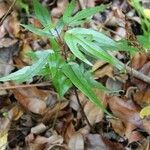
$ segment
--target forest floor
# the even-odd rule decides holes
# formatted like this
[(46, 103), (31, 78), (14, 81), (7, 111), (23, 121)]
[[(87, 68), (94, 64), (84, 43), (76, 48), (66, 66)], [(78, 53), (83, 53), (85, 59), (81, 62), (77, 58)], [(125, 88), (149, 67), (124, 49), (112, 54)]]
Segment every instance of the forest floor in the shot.
[[(94, 78), (99, 82), (103, 83), (106, 87), (119, 92), (109, 94), (105, 91), (95, 90), (96, 96), (102, 100), (103, 104), (116, 118), (107, 115), (90, 101), (85, 95), (78, 91), (78, 96), (81, 106), (79, 104), (77, 98), (72, 89), (68, 91), (63, 100), (59, 102), (57, 94), (53, 86), (47, 81), (40, 77), (36, 77), (30, 82), (22, 84), (18, 84), (14, 82), (1, 82), (0, 87), (0, 150), (20, 150), (24, 149), (29, 150), (48, 150), (52, 149), (77, 150), (150, 150), (150, 116), (141, 117), (140, 112), (143, 108), (150, 105), (150, 87), (148, 82), (140, 80), (131, 73), (121, 73), (111, 65), (100, 60), (95, 62), (92, 69), (94, 74)], [(33, 10), (32, 1), (28, 0), (24, 1), (24, 5), (18, 4), (12, 5), (13, 0), (8, 1), (2, 0), (0, 3), (0, 76), (5, 76), (32, 63), (31, 59), (26, 54), (27, 52), (50, 48), (50, 44), (47, 38), (38, 36), (25, 29), (19, 25), (31, 23), (37, 27), (41, 27), (40, 22), (34, 17)], [(140, 22), (140, 19), (135, 10), (127, 0), (85, 0), (85, 2), (80, 0), (76, 8), (78, 10), (87, 7), (93, 7), (102, 4), (109, 4), (109, 8), (102, 13), (97, 13), (93, 18), (92, 25), (86, 24), (83, 26), (86, 28), (96, 28), (106, 34), (113, 39), (117, 41), (124, 39), (130, 40), (128, 36), (128, 30), (125, 24), (129, 24), (132, 30), (132, 37), (143, 34)], [(125, 64), (136, 70), (140, 73), (150, 77), (150, 56), (142, 52), (138, 52), (132, 56), (125, 52), (116, 52), (116, 57)], [(62, 15), (68, 3), (68, 0), (41, 0), (41, 3), (46, 6), (51, 14), (53, 21), (57, 22)], [(149, 0), (142, 0), (143, 7), (150, 8), (150, 4)]]

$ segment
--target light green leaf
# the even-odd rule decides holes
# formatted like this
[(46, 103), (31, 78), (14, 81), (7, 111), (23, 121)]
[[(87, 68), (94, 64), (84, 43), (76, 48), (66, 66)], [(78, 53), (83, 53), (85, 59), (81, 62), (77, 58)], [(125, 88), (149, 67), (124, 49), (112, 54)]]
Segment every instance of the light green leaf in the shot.
[(0, 81), (5, 81), (12, 80), (20, 83), (25, 81), (29, 81), (33, 77), (36, 75), (38, 75), (43, 68), (44, 68), (48, 61), (50, 54), (50, 53), (48, 50), (46, 53), (46, 51), (41, 54), (43, 55), (41, 55), (39, 60), (31, 66), (28, 66), (21, 69), (7, 76), (0, 78)]
[(51, 24), (51, 18), (48, 11), (45, 7), (42, 6), (42, 4), (40, 4), (38, 0), (33, 0), (33, 3), (35, 14), (37, 18), (42, 24), (44, 27), (50, 26)]
[(21, 24), (21, 26), (22, 26), (26, 29), (34, 33), (35, 34), (39, 35), (40, 36), (45, 36), (50, 38), (51, 37), (52, 37), (51, 33), (48, 31), (44, 31), (41, 29), (37, 28), (31, 24), (27, 25)]
[(89, 17), (90, 17), (99, 12), (103, 12), (105, 10), (107, 6), (105, 5), (99, 5), (101, 6), (91, 7), (93, 8), (88, 8), (78, 12), (77, 14), (70, 19), (70, 24), (76, 24), (76, 22), (85, 20), (86, 19)]
[(110, 55), (108, 50), (102, 49), (104, 47), (109, 45), (115, 49), (117, 50), (117, 43), (105, 35), (97, 31), (95, 31), (91, 29), (78, 28), (74, 28), (66, 32), (64, 37), (67, 44), (70, 49), (74, 55), (83, 61), (88, 64), (90, 64), (90, 63), (83, 54), (82, 52), (87, 53), (90, 55), (94, 56), (94, 57), (105, 61), (115, 66), (120, 70), (124, 68), (125, 67), (121, 64), (119, 62), (115, 57)]
[(80, 71), (78, 64), (72, 63), (68, 64), (67, 64), (62, 67), (62, 69), (64, 73), (71, 81), (78, 89), (82, 92), (96, 105), (106, 113), (110, 115), (110, 114), (101, 103), (94, 93), (92, 89), (92, 87), (87, 81), (84, 77), (82, 73), (82, 71)]
[(71, 20), (71, 18), (74, 8), (75, 10), (76, 0), (72, 0), (67, 6), (64, 12), (63, 19), (64, 23), (68, 24)]

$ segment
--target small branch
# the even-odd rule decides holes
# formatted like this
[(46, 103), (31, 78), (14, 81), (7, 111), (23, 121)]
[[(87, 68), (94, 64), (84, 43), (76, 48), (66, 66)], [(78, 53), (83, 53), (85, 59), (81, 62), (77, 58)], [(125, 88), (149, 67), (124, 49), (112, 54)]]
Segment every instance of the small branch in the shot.
[(89, 121), (84, 111), (81, 103), (76, 89), (74, 86), (74, 92), (78, 103), (81, 110), (81, 113), (83, 117), (84, 117), (86, 121), (88, 126), (92, 129), (92, 126)]
[(0, 87), (0, 90), (7, 90), (19, 88), (25, 88), (36, 87), (45, 86), (49, 86), (52, 84), (48, 83), (40, 83), (38, 84), (32, 84), (22, 85), (18, 85), (10, 86)]
[(132, 68), (128, 66), (126, 66), (126, 70), (128, 73), (136, 78), (141, 80), (149, 84), (150, 84), (150, 77)]
[(15, 4), (17, 0), (14, 0), (6, 13), (3, 17), (0, 22), (0, 27), (2, 25), (4, 21), (7, 17), (15, 5)]

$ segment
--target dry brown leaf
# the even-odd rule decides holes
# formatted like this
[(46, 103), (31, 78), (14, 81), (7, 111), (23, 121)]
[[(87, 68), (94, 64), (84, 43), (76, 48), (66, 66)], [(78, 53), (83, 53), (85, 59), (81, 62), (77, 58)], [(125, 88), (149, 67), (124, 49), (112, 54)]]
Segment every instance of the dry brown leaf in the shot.
[(71, 150), (84, 150), (84, 140), (82, 134), (78, 132), (77, 132), (75, 133), (74, 133), (70, 139), (70, 140), (68, 144), (68, 148)]
[(142, 107), (144, 107), (150, 105), (150, 91), (139, 91), (135, 93), (134, 93), (133, 97), (135, 102), (141, 106)]
[(150, 116), (146, 117), (143, 119), (143, 124), (145, 131), (149, 133), (150, 135)]
[(67, 127), (65, 134), (64, 138), (65, 137), (64, 139), (67, 144), (74, 133), (75, 133), (75, 129), (73, 124), (72, 123), (71, 121)]
[(86, 146), (85, 144), (86, 150), (124, 150), (123, 146), (121, 146), (121, 144), (113, 142), (110, 141), (102, 137), (101, 135), (97, 134), (88, 134), (86, 138)]
[(48, 93), (38, 89), (35, 87), (31, 87), (33, 88), (25, 88), (13, 89), (12, 91), (15, 97), (20, 104), (30, 111), (37, 114), (43, 114), (46, 108), (46, 103), (43, 101), (46, 100), (49, 94)]
[(94, 78), (96, 79), (101, 78), (105, 76), (107, 76), (111, 78), (113, 78), (113, 67), (111, 65), (108, 65), (104, 66), (104, 67), (99, 69), (94, 72)]
[(51, 13), (53, 17), (59, 18), (62, 14), (63, 16), (63, 13), (65, 9), (67, 4), (68, 4), (68, 0), (57, 0), (57, 7), (52, 9)]
[(123, 122), (127, 123), (129, 122), (135, 125), (136, 126), (141, 127), (142, 123), (141, 119), (140, 118), (138, 109), (134, 104), (132, 101), (126, 101), (116, 96), (111, 97), (108, 101), (109, 105), (109, 106), (114, 115), (123, 121)]
[(139, 69), (145, 64), (147, 60), (147, 56), (145, 54), (137, 52), (132, 59), (131, 64), (134, 69)]
[(53, 120), (56, 115), (57, 113), (57, 117), (59, 117), (63, 115), (64, 115), (63, 112), (60, 111), (65, 108), (68, 104), (70, 102), (66, 101), (61, 101), (63, 102), (58, 103), (51, 107), (47, 108), (47, 109), (44, 114), (43, 116), (44, 116), (42, 120), (43, 123), (48, 124), (51, 120), (52, 122), (52, 118)]
[(9, 119), (17, 121), (15, 120), (17, 120), (23, 115), (24, 111), (19, 105), (17, 105), (13, 107), (8, 113), (8, 115)]
[(7, 145), (8, 131), (10, 127), (11, 121), (9, 118), (0, 118), (0, 150), (5, 150)]
[(63, 142), (63, 138), (54, 131), (53, 131), (51, 136), (47, 138), (48, 137), (41, 136), (37, 135), (39, 136), (34, 136), (34, 134), (30, 133), (32, 134), (30, 134), (26, 137), (27, 149), (36, 150), (41, 150), (50, 149), (55, 146), (61, 145)]
[(122, 138), (124, 136), (125, 132), (125, 126), (121, 120), (119, 119), (110, 119), (110, 121), (112, 125), (112, 127), (116, 133), (120, 135)]

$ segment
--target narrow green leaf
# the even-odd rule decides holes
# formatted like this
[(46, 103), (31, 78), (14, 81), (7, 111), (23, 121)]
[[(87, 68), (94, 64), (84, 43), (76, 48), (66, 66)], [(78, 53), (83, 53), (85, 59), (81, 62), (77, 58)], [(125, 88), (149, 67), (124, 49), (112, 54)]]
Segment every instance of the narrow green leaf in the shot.
[(92, 65), (80, 51), (75, 40), (76, 40), (73, 36), (72, 34), (68, 34), (66, 33), (64, 37), (65, 40), (70, 49), (75, 56), (84, 62), (91, 66), (92, 66)]
[(33, 3), (35, 14), (37, 18), (42, 24), (44, 27), (50, 26), (51, 24), (51, 18), (48, 11), (45, 7), (42, 6), (42, 4), (40, 4), (38, 0), (33, 0)]
[(22, 69), (11, 74), (5, 77), (0, 78), (0, 81), (5, 81), (12, 80), (20, 83), (25, 81), (29, 81), (33, 77), (36, 75), (38, 75), (43, 68), (44, 68), (48, 61), (50, 54), (48, 50), (47, 52), (43, 52), (42, 55), (41, 55), (39, 60), (31, 66), (26, 66), (28, 67), (22, 68)]
[(106, 9), (107, 5), (99, 5), (101, 6), (91, 7), (93, 8), (88, 8), (78, 12), (75, 16), (73, 16), (70, 22), (72, 24), (76, 23), (76, 22), (81, 20), (86, 19), (89, 17), (90, 17), (99, 12), (102, 12)]
[(117, 43), (105, 35), (96, 31), (95, 31), (91, 29), (75, 28), (70, 30), (65, 33), (65, 37), (64, 37), (66, 42), (70, 49), (74, 54), (77, 57), (86, 63), (89, 64), (89, 63), (85, 56), (79, 51), (84, 51), (82, 52), (87, 53), (90, 55), (94, 56), (94, 57), (105, 61), (112, 64), (112, 65), (116, 66), (116, 67), (121, 70), (125, 67), (121, 64), (119, 62), (115, 57), (110, 55), (108, 50), (102, 48), (106, 46), (106, 47), (110, 46), (117, 50), (118, 46)]
[(75, 9), (76, 1), (77, 0), (72, 0), (67, 6), (64, 12), (63, 19), (64, 23), (69, 23), (70, 22), (73, 11)]
[(78, 89), (82, 92), (96, 105), (106, 113), (110, 115), (111, 115), (105, 108), (97, 98), (92, 89), (92, 87), (87, 81), (84, 77), (81, 71), (80, 70), (78, 65), (74, 63), (69, 63), (71, 64), (67, 64), (62, 67), (62, 69), (64, 73), (72, 82)]
[(21, 26), (22, 26), (26, 29), (34, 33), (35, 34), (39, 35), (40, 36), (45, 36), (51, 38), (52, 36), (50, 32), (48, 31), (44, 31), (41, 29), (37, 28), (31, 24), (27, 25), (21, 24)]

